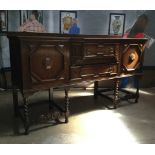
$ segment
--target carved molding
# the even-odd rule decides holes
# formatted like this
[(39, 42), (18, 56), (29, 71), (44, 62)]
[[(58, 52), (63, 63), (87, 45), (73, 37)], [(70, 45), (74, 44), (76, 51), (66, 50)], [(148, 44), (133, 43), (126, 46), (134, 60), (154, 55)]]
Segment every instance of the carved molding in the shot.
[(31, 74), (31, 77), (32, 83), (52, 81), (64, 78), (64, 53), (63, 48), (65, 47), (60, 47), (57, 45), (47, 45), (49, 46), (43, 45), (37, 45), (35, 46), (31, 45), (30, 44), (29, 49), (31, 49), (29, 53), (29, 62)]

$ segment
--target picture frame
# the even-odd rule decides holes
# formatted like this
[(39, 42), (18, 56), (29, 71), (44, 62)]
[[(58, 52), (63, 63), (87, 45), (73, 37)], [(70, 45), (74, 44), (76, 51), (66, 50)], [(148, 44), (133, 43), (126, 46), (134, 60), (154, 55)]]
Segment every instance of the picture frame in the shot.
[(8, 31), (8, 11), (6, 10), (0, 10), (0, 32), (4, 32)]
[[(43, 10), (35, 10), (38, 11), (38, 19), (37, 19), (42, 25), (43, 23)], [(29, 10), (28, 13), (28, 19), (32, 13), (32, 10)]]
[(28, 11), (26, 10), (20, 10), (20, 25), (21, 25), (27, 21), (28, 19)]
[(112, 35), (123, 36), (124, 32), (125, 24), (125, 19), (126, 15), (122, 13), (110, 13), (109, 26), (108, 35)]
[(59, 26), (60, 24), (60, 33), (64, 34), (68, 34), (69, 33), (69, 29), (72, 23), (73, 22), (71, 22), (73, 18), (77, 18), (77, 11), (67, 11), (63, 10), (65, 11), (60, 11), (60, 21)]

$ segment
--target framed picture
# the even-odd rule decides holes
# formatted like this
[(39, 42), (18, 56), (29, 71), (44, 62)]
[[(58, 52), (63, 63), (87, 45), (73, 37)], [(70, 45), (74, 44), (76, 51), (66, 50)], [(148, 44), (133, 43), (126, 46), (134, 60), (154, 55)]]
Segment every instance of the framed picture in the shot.
[(4, 10), (0, 10), (0, 31), (3, 32), (8, 31), (8, 11)]
[(24, 23), (28, 20), (28, 11), (26, 10), (21, 10), (20, 13), (20, 25), (22, 25)]
[[(38, 12), (38, 16), (37, 20), (41, 23), (43, 24), (43, 10), (34, 10)], [(32, 10), (30, 11), (28, 11), (28, 16), (29, 18), (32, 13)]]
[(72, 20), (75, 18), (77, 18), (77, 12), (75, 11), (60, 11), (60, 33), (63, 33), (68, 34), (69, 32), (70, 26), (71, 28)]
[(108, 34), (111, 35), (116, 35), (123, 36), (124, 32), (125, 22), (125, 14), (117, 13), (110, 13), (109, 28)]

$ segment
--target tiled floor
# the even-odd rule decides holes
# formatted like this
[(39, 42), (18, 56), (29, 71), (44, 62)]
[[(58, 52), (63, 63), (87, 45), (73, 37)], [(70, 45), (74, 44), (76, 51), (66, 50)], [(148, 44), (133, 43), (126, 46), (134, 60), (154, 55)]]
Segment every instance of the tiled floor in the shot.
[[(22, 123), (19, 119), (15, 119), (18, 121), (21, 134), (18, 135), (14, 134), (13, 130), (15, 126), (15, 120), (13, 114), (12, 100), (12, 96), (10, 91), (6, 92), (2, 91), (0, 93), (0, 143), (45, 143), (80, 143), (84, 144), (89, 143), (99, 144), (132, 143), (155, 143), (155, 88), (151, 88), (147, 89), (140, 90), (140, 98), (138, 104), (130, 104), (125, 101), (121, 102), (121, 106), (115, 110), (108, 110), (104, 107), (103, 103), (110, 103), (110, 101), (100, 97), (96, 100), (93, 99), (93, 90), (83, 90), (75, 89), (71, 90), (69, 94), (70, 98), (70, 110), (71, 112), (68, 124), (64, 124), (54, 125), (48, 123), (44, 124), (32, 125), (30, 134), (26, 136), (22, 135), (23, 129)], [(31, 109), (32, 114), (39, 114), (44, 113), (48, 110), (48, 106), (46, 101), (48, 98), (48, 92), (40, 92), (33, 95), (30, 99), (31, 102), (45, 103), (35, 106)], [(54, 94), (55, 101), (63, 105), (64, 101), (64, 92), (56, 90)], [(38, 128), (43, 127), (40, 129)]]

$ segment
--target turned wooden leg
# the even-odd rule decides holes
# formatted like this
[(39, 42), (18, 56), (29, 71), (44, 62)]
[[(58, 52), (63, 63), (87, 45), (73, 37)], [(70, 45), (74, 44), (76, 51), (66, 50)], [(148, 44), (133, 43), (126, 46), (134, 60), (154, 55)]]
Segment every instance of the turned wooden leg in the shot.
[(14, 112), (14, 116), (17, 117), (18, 117), (18, 113), (19, 115), (18, 110), (18, 92), (16, 88), (14, 86), (12, 92), (13, 96), (13, 100)]
[(48, 92), (49, 92), (49, 110), (53, 109), (52, 108), (53, 98), (53, 88), (50, 88)]
[(114, 101), (113, 99), (114, 109), (116, 109), (118, 105), (119, 96), (118, 98), (119, 91), (118, 88), (119, 90), (119, 86), (120, 80), (119, 79), (115, 79), (115, 83), (114, 92)]
[(30, 122), (29, 117), (29, 111), (28, 102), (28, 98), (27, 97), (23, 97), (24, 105), (24, 120), (25, 120), (24, 124), (25, 130), (25, 135), (29, 134), (29, 129), (30, 124), (29, 120)]
[(4, 89), (7, 89), (7, 81), (6, 77), (5, 70), (4, 68), (1, 69), (3, 84), (4, 82)]
[(94, 84), (94, 99), (97, 99), (98, 95), (98, 81), (95, 81)]
[(68, 123), (69, 111), (69, 99), (68, 94), (69, 88), (65, 88), (65, 123)]

